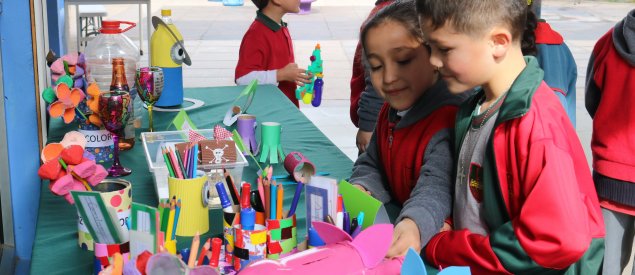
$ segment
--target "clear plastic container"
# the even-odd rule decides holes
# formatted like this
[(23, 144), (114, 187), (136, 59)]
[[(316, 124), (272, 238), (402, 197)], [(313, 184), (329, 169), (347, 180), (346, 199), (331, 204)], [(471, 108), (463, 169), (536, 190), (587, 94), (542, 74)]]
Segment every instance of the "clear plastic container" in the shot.
[[(116, 57), (120, 57), (124, 58), (125, 70), (126, 77), (131, 93), (135, 86), (135, 72), (139, 65), (140, 53), (138, 47), (123, 33), (136, 25), (135, 23), (118, 21), (103, 21), (100, 33), (85, 47), (85, 54), (87, 71), (86, 72), (88, 83), (95, 81), (102, 92), (108, 91), (112, 80), (112, 58)], [(121, 23), (131, 25), (125, 29), (120, 28)]]
[[(100, 33), (85, 47), (86, 73), (88, 83), (95, 82), (97, 83), (101, 92), (105, 92), (109, 91), (112, 78), (113, 67), (112, 62), (113, 58), (120, 57), (124, 59), (125, 73), (132, 101), (129, 111), (132, 116), (125, 128), (123, 141), (129, 145), (123, 147), (124, 150), (130, 149), (134, 145), (135, 133), (134, 128), (139, 128), (142, 114), (140, 99), (138, 99), (135, 84), (135, 73), (139, 65), (140, 53), (138, 47), (123, 33), (137, 25), (131, 22), (117, 21), (103, 21)], [(126, 24), (130, 26), (122, 30), (121, 24)]]
[[(161, 146), (174, 149), (174, 145), (180, 143), (189, 141), (188, 131), (164, 131), (162, 132), (145, 132), (141, 133), (141, 137), (148, 166), (153, 176), (157, 193), (158, 199), (169, 198), (168, 185), (167, 181), (169, 173), (161, 152)], [(238, 189), (242, 180), (243, 167), (248, 166), (248, 162), (237, 146), (236, 147), (237, 152), (236, 157), (236, 162), (232, 163), (214, 164), (206, 164), (198, 166), (198, 170), (203, 170), (209, 177), (211, 171), (226, 168), (234, 179), (234, 183)], [(220, 200), (213, 185), (213, 181), (209, 196), (210, 202), (209, 208), (220, 208)], [(195, 131), (208, 139), (213, 139), (213, 129), (200, 129)]]

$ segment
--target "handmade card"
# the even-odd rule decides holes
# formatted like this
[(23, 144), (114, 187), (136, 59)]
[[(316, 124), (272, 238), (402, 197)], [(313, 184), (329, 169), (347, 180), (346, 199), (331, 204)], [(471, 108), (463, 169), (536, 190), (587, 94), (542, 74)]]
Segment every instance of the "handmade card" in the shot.
[(160, 232), (160, 227), (159, 216), (157, 208), (152, 207), (145, 205), (132, 202), (131, 213), (130, 249), (133, 258), (144, 251), (147, 250), (153, 254), (157, 252), (157, 245), (159, 241), (157, 233)]
[(198, 129), (194, 123), (191, 120), (187, 114), (184, 110), (179, 111), (179, 112), (168, 126), (167, 130), (168, 129), (173, 126), (178, 130), (183, 130), (187, 131), (192, 130), (196, 130)]
[(114, 209), (106, 207), (106, 206), (100, 193), (96, 192), (71, 191), (77, 209), (80, 215), (93, 238), (97, 243), (108, 244), (119, 244), (128, 241), (128, 235), (118, 223), (119, 219)]
[(307, 222), (307, 228), (311, 227), (313, 221), (318, 221), (322, 222), (326, 220), (327, 216), (335, 217), (337, 209), (337, 181), (331, 178), (315, 176), (310, 178), (312, 179), (305, 187), (305, 194)]

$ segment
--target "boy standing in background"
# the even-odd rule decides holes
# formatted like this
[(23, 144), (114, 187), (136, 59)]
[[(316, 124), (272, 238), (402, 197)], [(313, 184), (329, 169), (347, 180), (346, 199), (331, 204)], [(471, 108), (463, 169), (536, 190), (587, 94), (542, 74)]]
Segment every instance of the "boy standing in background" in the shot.
[(281, 20), (286, 13), (299, 12), (300, 0), (252, 0), (258, 9), (257, 16), (245, 34), (241, 43), (238, 62), (235, 72), (235, 82), (239, 85), (246, 85), (256, 78), (259, 84), (269, 84), (278, 85), (279, 89), (297, 106), (300, 106), (295, 96), (296, 84), (303, 85), (310, 82), (305, 70), (299, 68), (294, 59), (293, 44), (286, 23)]

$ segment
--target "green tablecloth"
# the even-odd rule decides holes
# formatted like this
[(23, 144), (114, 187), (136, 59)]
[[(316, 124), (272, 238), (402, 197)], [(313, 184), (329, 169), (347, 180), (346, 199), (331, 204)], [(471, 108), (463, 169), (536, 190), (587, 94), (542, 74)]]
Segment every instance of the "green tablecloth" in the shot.
[[(92, 272), (93, 264), (93, 253), (79, 249), (77, 242), (77, 214), (74, 206), (68, 204), (63, 198), (52, 195), (46, 181), (42, 187), (34, 248), (32, 256), (31, 274), (88, 274)], [(275, 86), (265, 85), (259, 87), (248, 113), (255, 115), (259, 122), (272, 121), (281, 123), (283, 128), (281, 142), (285, 152), (300, 151), (317, 166), (318, 171), (330, 173), (330, 177), (341, 179), (350, 176), (353, 162), (342, 152), (301, 113)], [(205, 101), (205, 106), (187, 112), (199, 129), (213, 128), (216, 124), (220, 124), (225, 113), (243, 87), (222, 87), (185, 89), (185, 96)], [(145, 159), (141, 141), (139, 139), (132, 150), (121, 153), (121, 163), (133, 169), (133, 173), (124, 178), (132, 183), (133, 201), (153, 206), (157, 206), (157, 198), (154, 184)], [(59, 141), (65, 133), (74, 129), (70, 126), (63, 124), (60, 119), (52, 119), (49, 129), (49, 142)], [(221, 210), (210, 210), (210, 231), (206, 236), (218, 235), (222, 233)], [(177, 112), (154, 112), (155, 131), (164, 130)], [(305, 211), (303, 197), (297, 212), (297, 218), (299, 237), (304, 239), (305, 231)], [(250, 158), (250, 165), (243, 170), (243, 180), (255, 183), (257, 167)], [(288, 209), (295, 186), (289, 186), (285, 193), (285, 208)], [(188, 247), (192, 238), (177, 238), (179, 248)], [(282, 164), (274, 166), (274, 175), (286, 174)], [(147, 112), (143, 112), (144, 127), (147, 127)], [(137, 129), (137, 137), (146, 129)]]

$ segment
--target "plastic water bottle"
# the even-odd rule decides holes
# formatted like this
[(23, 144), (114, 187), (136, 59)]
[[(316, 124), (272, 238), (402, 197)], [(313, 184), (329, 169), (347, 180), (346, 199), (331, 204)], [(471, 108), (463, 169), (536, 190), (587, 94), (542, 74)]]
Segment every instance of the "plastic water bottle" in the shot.
[(165, 25), (161, 24), (157, 26), (155, 31), (152, 35), (150, 40), (151, 56), (151, 65), (159, 67), (163, 70), (164, 78), (164, 84), (163, 91), (155, 106), (164, 107), (181, 105), (184, 99), (183, 92), (183, 70), (182, 66), (185, 56), (181, 44), (184, 44), (182, 36), (172, 21), (170, 9), (161, 9), (161, 18)]
[[(124, 62), (126, 81), (130, 89), (130, 93), (132, 101), (129, 108), (129, 112), (131, 116), (124, 130), (124, 137), (120, 139), (119, 146), (121, 150), (126, 150), (134, 147), (135, 129), (135, 124), (140, 125), (140, 114), (142, 113), (135, 86), (135, 72), (139, 65), (140, 55), (138, 47), (123, 33), (137, 25), (131, 22), (117, 21), (103, 21), (100, 33), (89, 43), (85, 49), (86, 66), (87, 68), (86, 72), (88, 83), (95, 82), (97, 83), (101, 92), (109, 92), (112, 81), (112, 77), (113, 67), (112, 62), (113, 58), (123, 58)], [(120, 28), (122, 24), (130, 26), (124, 29)]]

